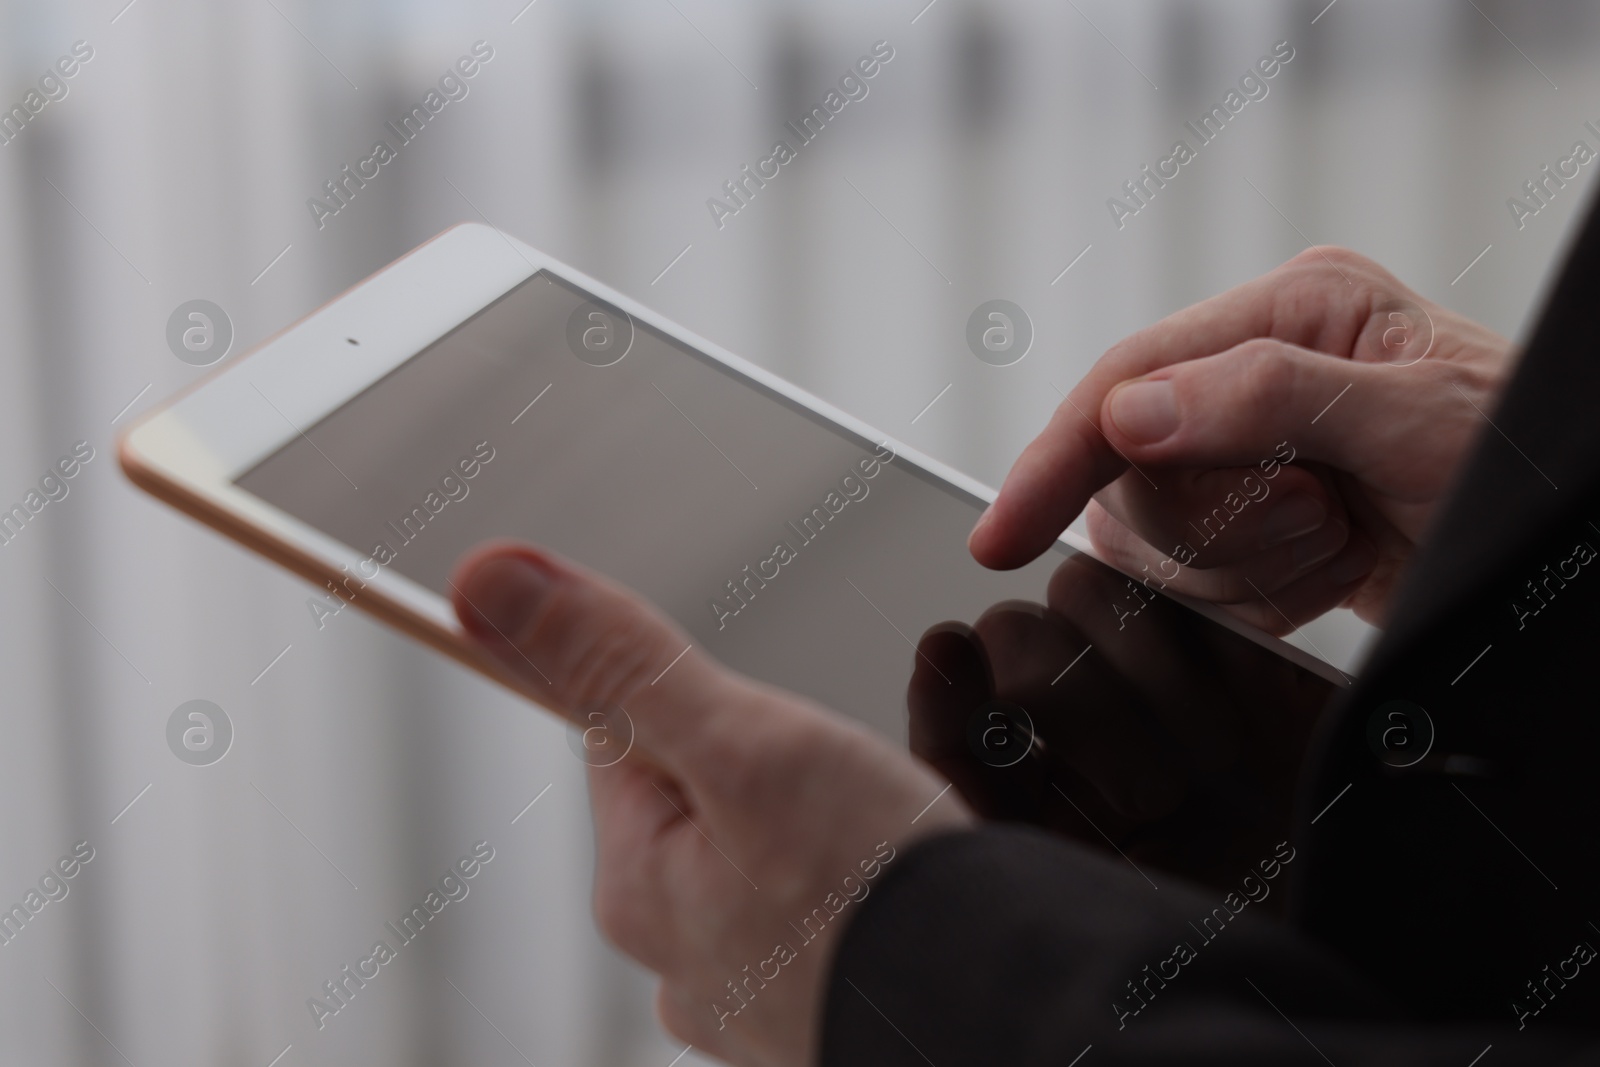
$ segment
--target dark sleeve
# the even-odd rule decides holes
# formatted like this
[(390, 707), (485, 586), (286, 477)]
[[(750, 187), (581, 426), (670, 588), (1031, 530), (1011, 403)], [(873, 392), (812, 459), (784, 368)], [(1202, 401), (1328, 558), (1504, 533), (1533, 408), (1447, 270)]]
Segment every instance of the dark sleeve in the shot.
[(831, 967), (822, 1022), (821, 1062), (829, 1067), (1006, 1065), (1010, 1067), (1103, 1067), (1108, 1064), (1345, 1065), (1392, 1064), (1469, 1067), (1600, 1062), (1600, 1050), (1570, 1031), (1529, 1022), (1519, 1033), (1515, 1019), (1432, 1022), (1411, 1019), (1329, 952), (1309, 942), (1267, 913), (1267, 898), (1252, 904), (1205, 889), (1096, 855), (1038, 830), (993, 827), (926, 838), (895, 859), (846, 927)]

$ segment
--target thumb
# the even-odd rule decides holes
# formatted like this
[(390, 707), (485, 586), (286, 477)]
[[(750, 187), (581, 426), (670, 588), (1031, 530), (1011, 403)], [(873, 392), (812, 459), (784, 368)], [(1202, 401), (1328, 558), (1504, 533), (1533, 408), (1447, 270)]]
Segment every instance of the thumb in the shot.
[[(1254, 339), (1215, 355), (1173, 365), (1115, 387), (1105, 398), (1099, 421), (1109, 439), (1137, 465), (1186, 467), (1231, 467), (1296, 458), (1323, 462), (1390, 493), (1408, 496), (1430, 488), (1417, 483), (1435, 465), (1415, 451), (1431, 439), (1442, 448), (1450, 433), (1416, 433), (1418, 427), (1457, 421), (1462, 406), (1436, 370), (1444, 364), (1420, 364), (1406, 368), (1334, 357), (1273, 339)], [(1411, 443), (1403, 454), (1399, 443)]]
[(646, 601), (598, 575), (544, 551), (514, 542), (491, 542), (472, 551), (459, 562), (450, 580), (456, 613), (471, 640), (490, 655), (528, 696), (584, 727), (602, 721), (607, 731), (626, 729), (646, 751), (673, 769), (713, 718), (734, 702), (715, 699), (716, 690), (728, 688), (731, 677), (691, 645), (688, 638)]

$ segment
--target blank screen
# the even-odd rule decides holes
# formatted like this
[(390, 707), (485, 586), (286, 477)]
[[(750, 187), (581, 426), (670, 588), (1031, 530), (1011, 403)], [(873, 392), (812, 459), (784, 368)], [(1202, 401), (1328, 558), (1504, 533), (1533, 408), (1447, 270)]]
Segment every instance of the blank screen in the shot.
[(1057, 703), (1112, 699), (1103, 684), (1108, 670), (1129, 678), (1145, 703), (1182, 700), (1215, 682), (1217, 661), (1228, 661), (1226, 701), (1252, 701), (1251, 676), (1280, 678), (1286, 671), (1325, 696), (1326, 682), (1063, 546), (1015, 572), (988, 571), (973, 562), (964, 545), (982, 502), (910, 466), (876, 442), (854, 435), (542, 271), (379, 380), (239, 478), (238, 486), (436, 592), (448, 596), (447, 574), (464, 552), (487, 538), (510, 537), (543, 545), (610, 576), (656, 603), (717, 660), (756, 678), (803, 694), (896, 738), (905, 739), (907, 687), (922, 632), (945, 621), (970, 623), (997, 603), (1041, 615), (1053, 574), (1058, 584), (1050, 604), (1066, 617), (1050, 642), (1030, 641), (1032, 687)]

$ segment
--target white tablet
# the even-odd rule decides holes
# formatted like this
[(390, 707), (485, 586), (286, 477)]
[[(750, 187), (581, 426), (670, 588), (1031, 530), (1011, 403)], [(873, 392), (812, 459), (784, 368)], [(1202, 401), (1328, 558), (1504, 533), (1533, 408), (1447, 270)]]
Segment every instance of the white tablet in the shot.
[[(1047, 556), (1013, 572), (986, 571), (967, 555), (965, 538), (993, 491), (665, 319), (637, 302), (488, 226), (467, 224), (448, 229), (133, 425), (119, 444), (122, 466), (138, 485), (308, 579), (307, 627), (329, 626), (348, 603), (509, 685), (517, 684), (467, 642), (450, 608), (448, 574), (462, 553), (487, 538), (530, 540), (607, 574), (654, 601), (712, 656), (745, 673), (806, 695), (895, 736), (904, 736), (906, 690), (919, 634), (945, 621), (970, 622), (997, 604), (1017, 601), (1060, 608), (1083, 651), (1136, 678), (1215, 656), (1299, 677), (1319, 692), (1343, 679), (1332, 667), (1207, 605), (1172, 600), (1091, 560), (1088, 546), (1069, 533)], [(1071, 691), (1065, 669), (1049, 692)], [(1060, 588), (1067, 561), (1077, 585)]]

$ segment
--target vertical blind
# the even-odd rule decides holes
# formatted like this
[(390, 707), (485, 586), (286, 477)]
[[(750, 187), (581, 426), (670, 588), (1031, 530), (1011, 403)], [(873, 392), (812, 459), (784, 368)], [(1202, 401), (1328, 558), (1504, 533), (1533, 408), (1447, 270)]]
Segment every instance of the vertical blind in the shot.
[[(24, 509), (0, 545), (0, 906), (24, 908), (0, 942), (0, 1060), (9, 1063), (138, 1064), (549, 1063), (665, 1066), (684, 1050), (653, 1022), (651, 979), (603, 945), (588, 916), (591, 853), (582, 767), (554, 721), (352, 612), (319, 619), (306, 585), (141, 495), (116, 470), (116, 431), (203, 373), (173, 355), (166, 323), (184, 301), (212, 300), (232, 322), (232, 358), (442, 228), (472, 218), (506, 229), (990, 484), (1102, 350), (1140, 325), (1262, 272), (1313, 243), (1342, 243), (1377, 258), (1426, 295), (1515, 336), (1587, 198), (1588, 170), (1533, 202), (1523, 187), (1583, 142), (1600, 150), (1596, 14), (1584, 4), (1381, 0), (1184, 2), (909, 0), (871, 4), (681, 0), (311, 4), (305, 0), (78, 0), (70, 5), (0, 0), (0, 507)], [(1027, 359), (1007, 369), (980, 364), (964, 347), (966, 316), (994, 297), (1025, 308), (1037, 338)], [(204, 767), (176, 759), (166, 731), (176, 708), (195, 699), (223, 708), (234, 734), (225, 758)], [(473, 849), (493, 851), (456, 899), (404, 943), (388, 930)], [(1191, 130), (1279, 42), (1293, 55), (1209, 141)], [(893, 56), (807, 141), (792, 131), (879, 41)], [(1339, 612), (1295, 638), (1344, 665), (1356, 663), (1368, 629)], [(448, 101), (405, 144), (392, 132), (463, 55), (492, 55), (439, 91)], [(773, 179), (731, 200), (727, 188), (782, 141), (795, 151)], [(382, 139), (396, 150), (373, 179), (327, 189)], [(363, 985), (343, 977), (384, 938), (397, 958)], [(1160, 186), (1142, 177), (1182, 138), (1196, 151)]]

